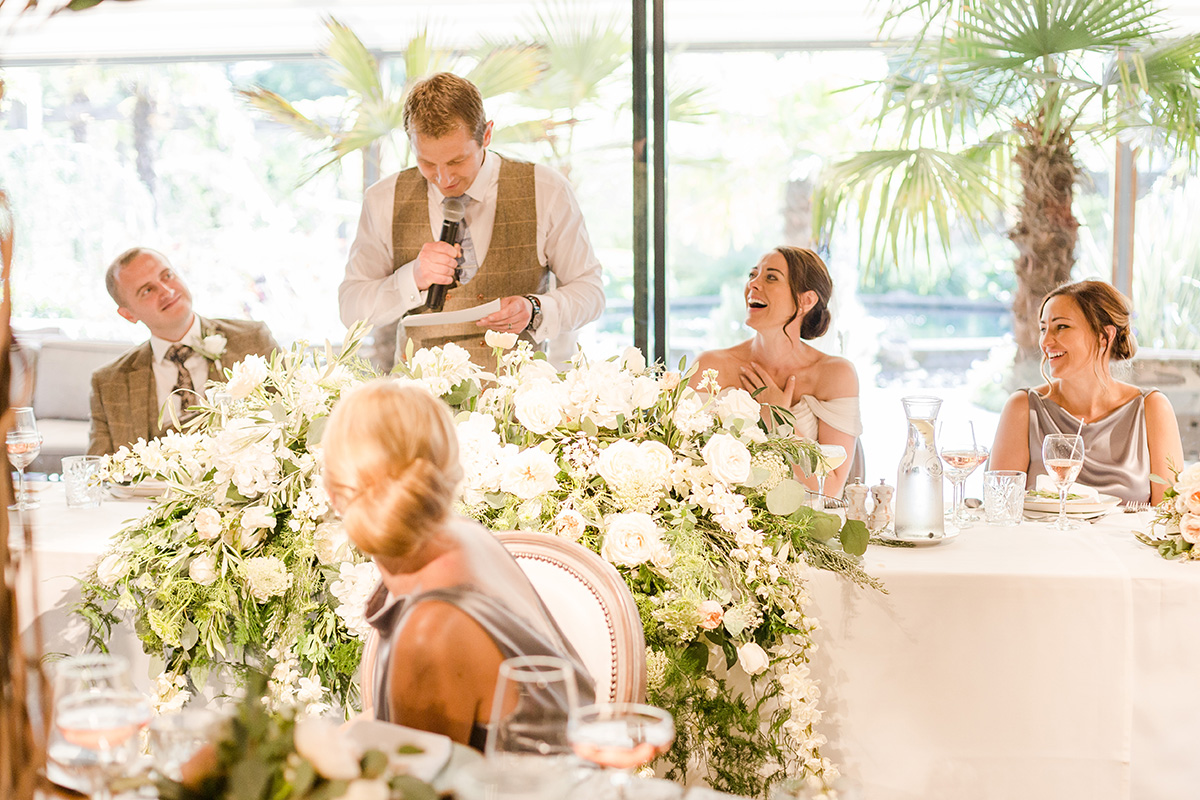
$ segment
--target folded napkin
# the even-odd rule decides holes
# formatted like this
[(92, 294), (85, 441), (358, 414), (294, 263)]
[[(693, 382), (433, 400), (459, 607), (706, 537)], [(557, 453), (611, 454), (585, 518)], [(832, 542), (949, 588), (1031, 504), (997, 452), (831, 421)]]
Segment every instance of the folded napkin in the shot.
[[(1068, 494), (1074, 494), (1086, 499), (1097, 501), (1099, 500), (1099, 492), (1096, 488), (1087, 486), (1077, 483), (1073, 483), (1068, 488)], [(1058, 490), (1050, 476), (1046, 474), (1041, 474), (1036, 477), (1035, 489), (1040, 492), (1043, 491), (1057, 494)]]

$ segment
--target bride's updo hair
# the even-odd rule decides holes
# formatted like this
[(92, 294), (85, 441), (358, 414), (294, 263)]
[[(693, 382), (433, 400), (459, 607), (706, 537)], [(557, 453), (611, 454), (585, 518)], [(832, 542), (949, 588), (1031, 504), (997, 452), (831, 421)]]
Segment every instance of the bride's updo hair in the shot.
[[(781, 246), (774, 249), (783, 256), (788, 267), (788, 278), (790, 287), (794, 297), (799, 305), (799, 297), (806, 291), (813, 291), (817, 296), (817, 301), (801, 321), (800, 338), (807, 340), (818, 338), (826, 333), (831, 323), (831, 316), (828, 306), (833, 290), (833, 284), (826, 265), (818, 255), (810, 249), (788, 246)], [(800, 314), (798, 309), (785, 324), (785, 329)]]
[(447, 517), (462, 477), (455, 426), (447, 406), (419, 384), (382, 377), (350, 391), (334, 408), (323, 436), (325, 485), (334, 506), (339, 509), (348, 535), (362, 551), (371, 555), (402, 557), (430, 536)]
[[(1074, 299), (1093, 334), (1098, 338), (1098, 356), (1102, 358), (1106, 354), (1114, 361), (1130, 360), (1137, 352), (1137, 342), (1131, 328), (1132, 309), (1128, 298), (1108, 283), (1095, 280), (1085, 280), (1060, 286), (1046, 295), (1039, 310), (1039, 318), (1050, 298), (1057, 296), (1066, 296)], [(1115, 329), (1110, 342), (1106, 329), (1109, 325)]]

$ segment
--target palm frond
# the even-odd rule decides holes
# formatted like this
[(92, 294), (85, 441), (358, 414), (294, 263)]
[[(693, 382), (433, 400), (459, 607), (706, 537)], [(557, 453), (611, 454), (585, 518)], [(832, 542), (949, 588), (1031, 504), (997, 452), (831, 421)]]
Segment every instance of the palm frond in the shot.
[(567, 107), (573, 108), (596, 97), (603, 85), (628, 63), (629, 45), (626, 22), (614, 14), (604, 18), (583, 13), (587, 8), (572, 0), (559, 0), (538, 11), (535, 16), (535, 39), (547, 68), (545, 80), (539, 83), (533, 92), (527, 93), (526, 102), (539, 108)]
[(1178, 155), (1185, 155), (1194, 164), (1200, 157), (1200, 35), (1192, 35), (1154, 43), (1139, 49), (1122, 50), (1110, 63), (1105, 73), (1105, 87), (1110, 90), (1105, 97), (1105, 111), (1117, 130), (1140, 128), (1157, 133), (1156, 138), (1171, 148)]
[(237, 90), (237, 93), (253, 107), (263, 112), (270, 118), (291, 128), (307, 138), (317, 141), (326, 141), (334, 137), (334, 132), (330, 127), (303, 114), (284, 98), (276, 93), (260, 86), (245, 90)]
[(331, 61), (330, 74), (333, 81), (351, 93), (360, 95), (364, 98), (377, 99), (383, 97), (383, 87), (381, 83), (378, 61), (349, 27), (332, 17), (327, 17), (326, 26), (332, 37), (324, 51)]
[(405, 79), (408, 86), (423, 78), (436, 72), (444, 71), (449, 62), (449, 57), (446, 51), (435, 46), (427, 29), (423, 30), (409, 40), (405, 48)]
[(989, 162), (992, 146), (985, 143), (957, 153), (922, 148), (872, 151), (857, 154), (829, 168), (814, 196), (814, 227), (827, 237), (844, 209), (854, 207), (860, 229), (859, 244), (865, 263), (879, 265), (887, 255), (898, 261), (902, 249), (915, 252), (919, 244), (930, 246), (934, 231), (944, 250), (949, 248), (952, 220), (964, 220), (975, 235), (979, 235), (978, 223), (991, 211), (1002, 206)]
[(491, 47), (479, 56), (476, 65), (464, 76), (478, 87), (482, 96), (486, 98), (525, 90), (537, 82), (544, 68), (538, 52), (535, 48), (523, 45), (511, 45), (499, 47)]

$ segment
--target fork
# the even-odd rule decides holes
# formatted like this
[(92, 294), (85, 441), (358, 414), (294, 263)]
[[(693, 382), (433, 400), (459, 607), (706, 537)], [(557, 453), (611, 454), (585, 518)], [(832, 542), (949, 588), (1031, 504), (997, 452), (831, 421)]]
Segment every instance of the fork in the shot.
[(1129, 502), (1124, 505), (1124, 513), (1137, 513), (1150, 510), (1151, 504), (1147, 502)]

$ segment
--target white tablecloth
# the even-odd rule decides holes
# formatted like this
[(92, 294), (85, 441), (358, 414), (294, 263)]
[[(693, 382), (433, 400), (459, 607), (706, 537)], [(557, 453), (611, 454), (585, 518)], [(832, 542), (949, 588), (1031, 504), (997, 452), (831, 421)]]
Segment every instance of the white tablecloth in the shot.
[(1191, 672), (1200, 661), (1200, 564), (1169, 563), (1133, 538), (1132, 528), (1145, 529), (1150, 514), (1118, 514), (1074, 532), (1058, 533), (1037, 522), (1013, 528), (978, 527), (936, 547), (898, 549), (870, 546), (864, 566), (887, 585), (889, 595), (862, 591), (828, 574), (815, 574), (810, 583), (814, 611), (822, 622), (815, 672), (822, 679), (829, 751), (862, 786), (867, 800), (1035, 799), (1143, 800), (1200, 797), (1200, 761), (1193, 752), (1200, 735), (1200, 698)]
[[(887, 584), (888, 595), (859, 589), (826, 572), (811, 572), (812, 611), (822, 622), (814, 670), (822, 682), (826, 750), (863, 789), (863, 800), (1075, 800), (1175, 800), (1200, 796), (1200, 760), (1193, 751), (1200, 740), (1200, 697), (1191, 670), (1200, 663), (1200, 564), (1166, 562), (1129, 533), (1146, 527), (1150, 514), (1114, 515), (1076, 532), (1058, 533), (1037, 522), (1013, 528), (977, 527), (940, 546), (908, 549), (869, 547), (864, 566)], [(144, 502), (110, 501), (97, 510), (66, 509), (59, 486), (52, 484), (41, 493), (43, 508), (35, 514), (40, 596), (49, 652), (78, 652), (83, 640), (83, 625), (69, 615), (67, 604), (79, 599), (75, 580), (102, 551), (110, 535), (145, 508)], [(133, 631), (122, 626), (109, 645), (146, 666)]]

